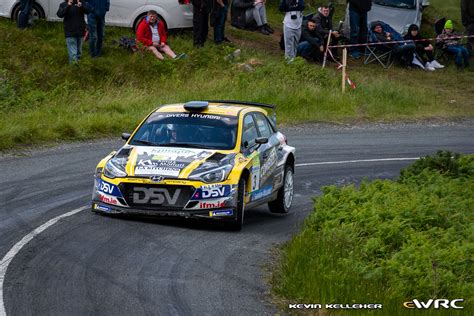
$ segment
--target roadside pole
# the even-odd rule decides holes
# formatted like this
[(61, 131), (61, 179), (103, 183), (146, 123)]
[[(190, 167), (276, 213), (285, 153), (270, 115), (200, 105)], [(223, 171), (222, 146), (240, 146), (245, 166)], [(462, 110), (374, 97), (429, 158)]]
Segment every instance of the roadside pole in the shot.
[(345, 93), (346, 81), (346, 74), (347, 56), (347, 48), (343, 48), (343, 57), (342, 61), (343, 65), (342, 70), (342, 93)]
[(330, 46), (332, 33), (332, 30), (330, 30), (328, 36), (328, 38), (326, 48), (324, 55), (322, 68), (325, 68), (326, 63), (327, 59), (328, 50)]

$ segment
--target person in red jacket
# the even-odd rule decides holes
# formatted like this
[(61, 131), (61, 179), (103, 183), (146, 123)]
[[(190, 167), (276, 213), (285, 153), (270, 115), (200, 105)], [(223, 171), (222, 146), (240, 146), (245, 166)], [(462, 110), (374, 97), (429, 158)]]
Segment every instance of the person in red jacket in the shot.
[(142, 20), (137, 29), (136, 36), (136, 40), (144, 45), (149, 50), (160, 60), (164, 60), (164, 56), (161, 54), (163, 53), (172, 58), (177, 59), (186, 57), (186, 54), (175, 54), (167, 44), (167, 35), (164, 24), (161, 20), (158, 19), (158, 15), (156, 11), (150, 10), (147, 14), (147, 16)]

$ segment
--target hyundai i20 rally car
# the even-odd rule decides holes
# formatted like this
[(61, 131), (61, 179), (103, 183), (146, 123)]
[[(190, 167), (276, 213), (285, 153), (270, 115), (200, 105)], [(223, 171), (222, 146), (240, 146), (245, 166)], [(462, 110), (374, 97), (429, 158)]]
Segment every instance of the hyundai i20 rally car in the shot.
[(117, 151), (112, 152), (97, 164), (92, 200), (92, 211), (110, 214), (130, 214), (176, 216), (215, 219), (227, 221), (230, 227), (237, 230), (241, 229), (246, 209), (267, 203), (272, 213), (287, 213), (292, 205), (294, 183), (295, 149), (287, 144), (286, 136), (277, 131), (273, 106), (269, 105), (236, 101), (193, 101), (187, 103), (161, 106), (148, 115), (132, 134), (121, 134), (127, 143)]

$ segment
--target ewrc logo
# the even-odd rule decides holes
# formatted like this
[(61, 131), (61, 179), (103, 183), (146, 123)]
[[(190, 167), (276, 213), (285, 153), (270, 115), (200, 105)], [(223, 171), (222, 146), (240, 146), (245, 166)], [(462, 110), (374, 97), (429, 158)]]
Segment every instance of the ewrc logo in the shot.
[(430, 299), (426, 302), (420, 301), (416, 299), (412, 299), (414, 300), (408, 302), (404, 302), (403, 305), (405, 308), (414, 309), (414, 308), (419, 309), (428, 309), (430, 308), (439, 309), (442, 307), (446, 309), (452, 308), (453, 309), (462, 309), (465, 307), (461, 306), (458, 306), (458, 302), (462, 302), (465, 300), (463, 299), (456, 299), (452, 300), (444, 299), (435, 299), (437, 300)]

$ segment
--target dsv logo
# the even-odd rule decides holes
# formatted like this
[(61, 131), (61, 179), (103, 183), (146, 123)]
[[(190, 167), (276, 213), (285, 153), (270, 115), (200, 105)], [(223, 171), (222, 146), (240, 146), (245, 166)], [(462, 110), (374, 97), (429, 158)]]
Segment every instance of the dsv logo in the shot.
[(178, 200), (181, 189), (177, 188), (172, 196), (167, 189), (163, 188), (149, 188), (135, 187), (133, 195), (133, 202), (139, 204), (145, 204), (149, 203), (153, 204), (160, 205), (165, 203), (169, 205), (174, 205)]
[(408, 302), (404, 302), (403, 305), (405, 308), (414, 309), (414, 308), (419, 309), (428, 309), (430, 308), (439, 309), (442, 307), (446, 309), (452, 308), (453, 309), (462, 309), (465, 307), (457, 305), (465, 300), (463, 299), (456, 299), (452, 300), (444, 299), (435, 299), (437, 300), (430, 299), (426, 302), (420, 301), (416, 299), (412, 299), (414, 300)]

